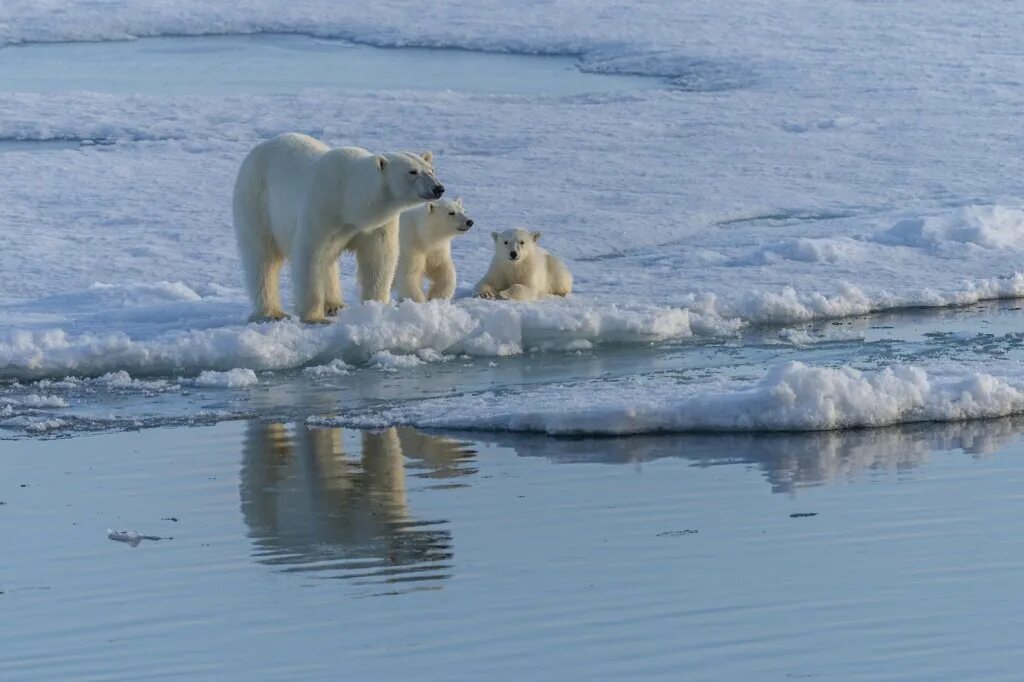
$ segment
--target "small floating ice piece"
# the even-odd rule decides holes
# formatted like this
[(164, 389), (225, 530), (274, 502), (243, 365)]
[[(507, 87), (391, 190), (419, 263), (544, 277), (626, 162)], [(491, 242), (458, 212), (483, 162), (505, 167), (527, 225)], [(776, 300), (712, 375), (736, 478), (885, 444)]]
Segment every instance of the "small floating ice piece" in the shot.
[(160, 536), (143, 535), (135, 531), (124, 529), (117, 530), (107, 529), (107, 533), (108, 539), (127, 543), (134, 547), (141, 543), (142, 540), (147, 540), (158, 541), (162, 539)]

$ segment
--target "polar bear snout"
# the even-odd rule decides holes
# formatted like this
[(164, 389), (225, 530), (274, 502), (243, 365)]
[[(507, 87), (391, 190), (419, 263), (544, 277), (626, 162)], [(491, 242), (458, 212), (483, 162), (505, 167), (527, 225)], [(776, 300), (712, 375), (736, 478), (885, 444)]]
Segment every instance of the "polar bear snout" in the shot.
[(445, 187), (441, 184), (435, 181), (430, 185), (424, 188), (419, 191), (419, 197), (424, 200), (429, 201), (441, 198), (445, 191)]
[(466, 219), (462, 225), (456, 228), (460, 232), (465, 232), (469, 231), (472, 226), (474, 225), (474, 221), (471, 219)]
[(510, 251), (509, 254), (509, 258), (511, 261), (515, 261), (519, 259), (519, 253), (516, 251)]

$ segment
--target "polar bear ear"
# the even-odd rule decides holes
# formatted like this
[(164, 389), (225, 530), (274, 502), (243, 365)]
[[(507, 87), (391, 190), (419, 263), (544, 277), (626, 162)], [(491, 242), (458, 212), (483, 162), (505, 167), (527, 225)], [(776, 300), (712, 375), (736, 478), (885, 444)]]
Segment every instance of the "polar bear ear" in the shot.
[(454, 203), (460, 207), (464, 206), (463, 205), (463, 202), (461, 197), (457, 197), (454, 201)]
[(433, 159), (433, 155), (431, 151), (426, 151), (421, 154), (422, 159), (429, 164), (432, 164)]
[(541, 236), (541, 232), (537, 231), (535, 231), (531, 233), (534, 242), (538, 242)]
[(497, 232), (492, 232), (491, 234), (492, 238), (495, 243), (498, 241), (499, 237), (499, 233)]
[(429, 213), (433, 213), (435, 211), (436, 205), (431, 202), (427, 204), (428, 210)]
[(383, 171), (387, 165), (388, 161), (385, 156), (380, 155), (375, 156), (375, 161), (379, 171)]

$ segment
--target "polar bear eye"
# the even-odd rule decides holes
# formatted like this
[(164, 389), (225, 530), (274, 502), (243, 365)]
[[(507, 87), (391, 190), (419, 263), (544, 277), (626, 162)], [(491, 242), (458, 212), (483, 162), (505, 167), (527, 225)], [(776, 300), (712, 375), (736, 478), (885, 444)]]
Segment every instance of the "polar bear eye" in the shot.
[(417, 170), (410, 170), (409, 173), (411, 175), (418, 175), (419, 171)]
[(519, 241), (519, 245), (524, 245), (524, 242), (523, 241)]
[(449, 212), (448, 215), (452, 216), (456, 215), (455, 214), (454, 210), (453, 212)]
[(504, 241), (504, 244), (507, 245), (510, 243), (508, 241)]

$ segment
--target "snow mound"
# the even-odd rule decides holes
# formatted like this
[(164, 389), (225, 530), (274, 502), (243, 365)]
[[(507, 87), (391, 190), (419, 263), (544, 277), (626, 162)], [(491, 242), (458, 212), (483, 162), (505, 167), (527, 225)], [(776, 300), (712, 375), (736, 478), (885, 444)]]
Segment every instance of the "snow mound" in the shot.
[(153, 380), (149, 381), (140, 379), (133, 378), (129, 373), (123, 370), (118, 371), (105, 374), (91, 381), (91, 383), (102, 385), (110, 389), (140, 391), (163, 391), (173, 388), (172, 384), (165, 380)]
[(236, 368), (225, 372), (209, 370), (201, 372), (191, 383), (196, 386), (206, 388), (237, 388), (255, 385), (259, 381), (253, 369), (243, 368)]
[(836, 263), (842, 261), (853, 261), (862, 260), (864, 256), (864, 246), (855, 240), (847, 238), (798, 238), (764, 246), (743, 257), (732, 260), (731, 265), (767, 265), (789, 261), (809, 263)]
[(319, 365), (308, 367), (303, 370), (304, 375), (314, 378), (319, 378), (343, 376), (350, 374), (352, 366), (339, 359), (335, 359), (324, 365)]
[(66, 400), (60, 396), (52, 395), (28, 394), (18, 398), (0, 397), (0, 405), (15, 406), (20, 407), (37, 409), (50, 408), (64, 408), (69, 406)]
[(891, 227), (875, 235), (874, 240), (882, 244), (913, 247), (935, 252), (947, 252), (954, 254), (965, 246), (988, 249), (1024, 250), (1024, 210), (995, 205), (965, 207), (953, 214), (901, 220)]
[(897, 365), (866, 372), (847, 366), (834, 368), (809, 366), (797, 361), (772, 367), (760, 380), (726, 380), (711, 384), (661, 377), (641, 376), (612, 381), (591, 381), (566, 385), (549, 385), (512, 394), (508, 391), (426, 400), (371, 414), (344, 417), (334, 420), (350, 426), (373, 427), (402, 424), (425, 428), (538, 432), (556, 435), (616, 435), (667, 432), (719, 431), (724, 432), (774, 431), (813, 431), (882, 426), (927, 421), (947, 422), (1007, 416), (1024, 412), (1024, 376), (998, 377), (958, 365), (932, 374), (918, 366)]
[[(61, 418), (40, 417), (36, 417), (29, 415), (20, 415), (0, 421), (0, 428), (5, 429), (20, 430), (30, 434), (38, 435), (62, 429), (66, 426), (67, 422)], [(1, 410), (0, 415), (4, 415)]]
[(411, 354), (393, 354), (385, 350), (375, 353), (370, 359), (372, 366), (385, 371), (396, 372), (403, 369), (407, 369), (419, 366), (425, 363), (415, 355)]

